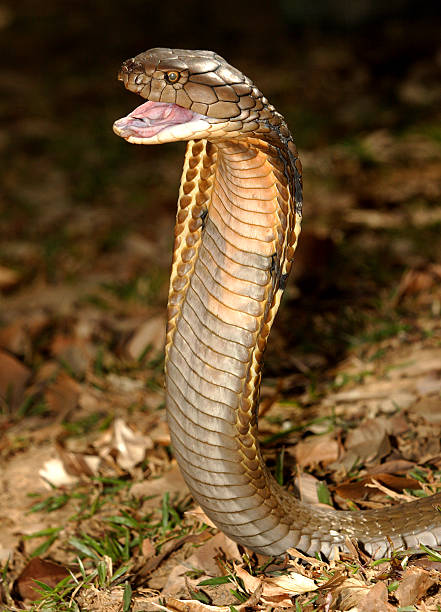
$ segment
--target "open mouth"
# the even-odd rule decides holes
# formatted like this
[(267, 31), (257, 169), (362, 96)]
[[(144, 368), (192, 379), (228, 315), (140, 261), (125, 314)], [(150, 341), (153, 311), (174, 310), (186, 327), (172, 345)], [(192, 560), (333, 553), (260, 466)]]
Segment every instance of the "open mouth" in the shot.
[[(116, 121), (113, 127), (115, 133), (129, 141), (143, 143), (156, 142), (155, 136), (163, 133), (163, 136), (175, 139), (183, 138), (192, 132), (196, 132), (202, 129), (207, 129), (208, 123), (205, 116), (171, 103), (147, 101), (133, 110), (130, 114)], [(180, 125), (180, 129), (175, 127)]]

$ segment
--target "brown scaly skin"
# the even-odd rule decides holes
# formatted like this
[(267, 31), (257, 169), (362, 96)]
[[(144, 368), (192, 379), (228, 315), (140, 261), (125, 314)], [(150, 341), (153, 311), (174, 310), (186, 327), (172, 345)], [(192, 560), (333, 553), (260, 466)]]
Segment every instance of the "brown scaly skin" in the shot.
[(441, 493), (409, 504), (365, 512), (341, 512), (305, 504), (284, 491), (272, 478), (262, 460), (257, 437), (257, 411), (263, 354), (291, 265), (300, 229), (301, 211), (301, 167), (293, 140), (285, 121), (250, 80), (214, 52), (165, 49), (153, 49), (124, 62), (119, 76), (127, 88), (149, 100), (154, 111), (170, 113), (175, 122), (150, 134), (151, 109), (144, 119), (143, 106), (115, 124), (114, 131), (132, 143), (153, 144), (178, 140), (188, 141), (179, 197), (169, 297), (166, 351), (166, 390), (168, 419), (174, 451), (188, 486), (208, 516), (231, 538), (260, 553), (278, 555), (295, 546), (309, 554), (319, 550), (329, 556), (336, 545), (344, 549), (346, 536), (357, 539), (376, 557), (386, 554), (392, 547), (424, 545), (436, 546), (441, 543), (441, 517), (435, 506), (441, 503)]

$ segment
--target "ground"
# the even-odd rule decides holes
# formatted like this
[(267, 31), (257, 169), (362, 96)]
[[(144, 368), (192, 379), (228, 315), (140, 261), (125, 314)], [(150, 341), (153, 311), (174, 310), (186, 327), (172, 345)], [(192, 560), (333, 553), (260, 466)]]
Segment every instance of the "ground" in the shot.
[[(176, 197), (184, 149), (178, 145), (153, 148), (129, 146), (112, 135), (111, 123), (136, 105), (134, 97), (120, 90), (108, 63), (101, 73), (84, 71), (80, 79), (72, 69), (76, 55), (57, 56), (49, 78), (60, 77), (59, 86), (51, 88), (39, 72), (18, 70), (20, 53), (12, 54), (17, 64), (2, 71), (8, 87), (1, 103), (11, 128), (0, 140), (3, 180), (0, 258), (0, 491), (0, 610), (204, 610), (287, 609), (304, 610), (441, 610), (441, 554), (428, 549), (373, 562), (353, 543), (350, 553), (333, 560), (305, 558), (294, 550), (283, 559), (263, 558), (239, 547), (214, 529), (194, 505), (176, 466), (165, 421), (163, 382), (164, 320)], [(441, 490), (441, 207), (440, 51), (398, 23), (380, 37), (382, 49), (378, 56), (365, 40), (334, 34), (305, 38), (302, 62), (292, 62), (296, 41), (284, 38), (272, 69), (238, 49), (235, 64), (251, 75), (292, 126), (305, 170), (305, 220), (295, 265), (268, 347), (262, 392), (260, 428), (265, 458), (279, 481), (313, 503), (328, 503), (339, 509), (376, 508)], [(38, 41), (37, 31), (17, 9), (3, 7), (0, 15), (6, 41), (25, 36)], [(420, 51), (403, 55), (407, 35)], [(36, 100), (32, 110), (23, 101)]]

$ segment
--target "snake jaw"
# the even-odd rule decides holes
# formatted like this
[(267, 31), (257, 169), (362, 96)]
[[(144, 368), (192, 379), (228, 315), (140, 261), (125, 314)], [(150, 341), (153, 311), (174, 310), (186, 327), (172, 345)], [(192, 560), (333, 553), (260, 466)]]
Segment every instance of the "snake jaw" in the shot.
[(136, 108), (126, 116), (116, 121), (113, 126), (113, 131), (131, 144), (158, 144), (180, 140), (182, 141), (213, 136), (216, 132), (223, 131), (223, 122), (217, 121), (191, 110), (172, 103), (155, 102), (150, 100)]

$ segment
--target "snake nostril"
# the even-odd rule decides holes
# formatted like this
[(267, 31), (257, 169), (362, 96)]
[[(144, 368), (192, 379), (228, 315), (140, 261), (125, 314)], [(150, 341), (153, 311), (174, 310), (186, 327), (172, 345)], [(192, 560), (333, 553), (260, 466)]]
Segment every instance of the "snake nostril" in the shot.
[(121, 71), (128, 73), (134, 70), (142, 71), (142, 65), (134, 60), (134, 58), (131, 58), (127, 60), (122, 64)]

